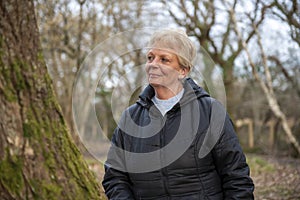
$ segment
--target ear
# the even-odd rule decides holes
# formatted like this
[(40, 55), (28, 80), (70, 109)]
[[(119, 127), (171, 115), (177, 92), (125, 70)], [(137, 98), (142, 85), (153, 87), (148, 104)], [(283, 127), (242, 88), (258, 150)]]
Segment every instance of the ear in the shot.
[(188, 68), (184, 67), (182, 67), (179, 72), (179, 77), (177, 77), (181, 80), (185, 78), (188, 74), (190, 70)]

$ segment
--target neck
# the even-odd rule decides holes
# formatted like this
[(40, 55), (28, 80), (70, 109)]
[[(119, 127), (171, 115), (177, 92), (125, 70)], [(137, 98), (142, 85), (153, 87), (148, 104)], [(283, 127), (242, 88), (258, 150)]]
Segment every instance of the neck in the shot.
[(156, 97), (162, 100), (166, 100), (175, 96), (180, 92), (183, 88), (182, 84), (181, 84), (176, 87), (172, 88), (168, 88), (163, 86), (153, 86), (155, 90), (155, 93)]

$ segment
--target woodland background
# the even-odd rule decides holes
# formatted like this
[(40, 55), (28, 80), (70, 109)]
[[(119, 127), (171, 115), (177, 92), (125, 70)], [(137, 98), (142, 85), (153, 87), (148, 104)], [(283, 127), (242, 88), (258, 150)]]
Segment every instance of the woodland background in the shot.
[[(52, 1), (40, 0), (34, 2), (34, 9), (43, 57), (52, 81), (52, 85), (64, 119), (74, 142), (84, 155), (84, 159), (100, 184), (103, 173), (103, 165), (93, 158), (85, 148), (78, 136), (78, 131), (74, 123), (72, 109), (72, 99), (74, 83), (84, 60), (97, 45), (118, 33), (130, 30), (151, 27), (157, 28), (178, 27), (184, 29), (198, 47), (202, 47), (212, 59), (214, 64), (222, 73), (226, 94), (227, 110), (235, 124), (238, 135), (243, 148), (246, 153), (256, 187), (256, 199), (299, 199), (300, 167), (300, 62), (300, 4), (298, 0), (200, 0), (188, 1), (176, 0), (172, 1), (156, 0), (151, 1), (91, 0), (56, 0)], [(95, 92), (95, 107), (102, 130), (106, 135), (111, 135), (116, 125), (111, 108), (111, 97), (118, 89), (113, 86), (108, 87), (99, 83)], [(116, 71), (126, 77), (126, 69), (143, 64), (145, 59), (143, 52), (135, 51), (121, 57), (117, 62), (107, 65), (105, 57), (101, 58), (99, 62), (108, 67), (107, 79), (111, 79)], [(7, 181), (16, 180), (0, 175), (0, 192), (4, 190), (2, 198), (7, 199), (22, 199), (25, 193), (30, 197), (29, 192), (23, 192), (19, 193), (11, 188)], [(131, 102), (135, 100), (139, 91), (134, 88), (140, 80), (138, 79), (129, 84), (124, 86), (124, 90), (134, 91)], [(85, 137), (92, 138), (97, 134), (97, 128), (90, 124), (84, 127)], [(62, 193), (54, 185), (45, 185), (47, 193), (52, 190), (53, 195)], [(82, 114), (83, 123), (89, 120), (91, 111), (86, 108)], [(4, 172), (12, 165), (1, 163), (0, 171)], [(137, 35), (132, 35), (131, 45), (135, 45)], [(211, 72), (204, 70), (203, 74), (211, 77)], [(90, 96), (83, 96), (82, 101), (89, 101)], [(107, 49), (107, 54), (111, 53), (112, 49)], [(93, 77), (92, 71), (87, 77)], [(203, 87), (207, 87), (207, 83), (203, 82)], [(5, 196), (6, 191), (12, 195)], [(24, 185), (32, 185), (30, 181)], [(2, 3), (2, 10), (6, 6)], [(22, 177), (21, 182), (27, 178)]]
[[(287, 123), (296, 140), (300, 141), (300, 42), (299, 1), (293, 1), (177, 1), (93, 1), (38, 1), (36, 8), (42, 44), (47, 65), (60, 104), (68, 124), (72, 127), (72, 110), (71, 103), (73, 83), (83, 61), (90, 51), (103, 41), (115, 34), (129, 30), (146, 27), (155, 27), (159, 28), (176, 27), (182, 28), (194, 39), (197, 46), (201, 45), (208, 53), (216, 65), (222, 70), (227, 100), (227, 109), (234, 121), (238, 121), (238, 132), (245, 148), (252, 147), (252, 151), (278, 155), (297, 156), (297, 151), (283, 127), (283, 123)], [(110, 113), (111, 103), (109, 97), (114, 88), (109, 91), (102, 91), (100, 86), (96, 97), (100, 99), (95, 107), (108, 122), (114, 122)], [(123, 58), (121, 63), (109, 65), (114, 70), (119, 69), (124, 70), (126, 65), (135, 65), (142, 64), (145, 56), (137, 53)], [(254, 144), (249, 144), (248, 130), (250, 122), (254, 136)], [(103, 126), (107, 133), (112, 133), (115, 123), (108, 123)], [(133, 85), (128, 85), (129, 89), (133, 89)], [(92, 126), (87, 128), (93, 130)], [(273, 99), (276, 105), (272, 104)]]

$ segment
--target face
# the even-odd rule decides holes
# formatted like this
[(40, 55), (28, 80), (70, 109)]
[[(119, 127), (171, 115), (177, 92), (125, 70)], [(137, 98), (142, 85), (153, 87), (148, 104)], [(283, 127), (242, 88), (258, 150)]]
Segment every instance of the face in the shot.
[(179, 84), (181, 84), (181, 79), (183, 79), (188, 71), (184, 68), (181, 68), (179, 62), (178, 58), (175, 54), (170, 51), (163, 49), (152, 48), (147, 54), (146, 71), (149, 83), (151, 85), (154, 87), (166, 87), (169, 89), (171, 89), (175, 87)]

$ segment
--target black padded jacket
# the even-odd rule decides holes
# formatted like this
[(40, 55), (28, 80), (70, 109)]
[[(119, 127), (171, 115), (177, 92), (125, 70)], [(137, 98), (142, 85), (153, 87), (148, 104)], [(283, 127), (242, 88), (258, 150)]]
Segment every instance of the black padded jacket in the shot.
[[(154, 94), (154, 90), (151, 86), (147, 86), (140, 96), (139, 100), (124, 112), (112, 138), (112, 145), (105, 166), (105, 175), (102, 183), (108, 198), (112, 200), (154, 199), (159, 200), (192, 200), (209, 199), (213, 200), (230, 199), (253, 199), (254, 184), (249, 176), (249, 169), (231, 121), (225, 111), (218, 111), (224, 109), (216, 100), (212, 98), (189, 77), (184, 83), (185, 91), (181, 100), (163, 117), (151, 100)], [(153, 130), (153, 126), (148, 126), (153, 121), (162, 125), (157, 133)], [(143, 127), (142, 129), (127, 127), (129, 118), (139, 127)], [(177, 137), (179, 130), (185, 134), (186, 138)], [(159, 152), (153, 157), (147, 155), (152, 152)], [(217, 109), (213, 110), (214, 104)], [(136, 157), (137, 153), (142, 156)], [(145, 133), (149, 135), (143, 137)], [(224, 118), (220, 117), (224, 114)], [(151, 131), (155, 133), (151, 135)], [(120, 151), (115, 149), (125, 150)]]

